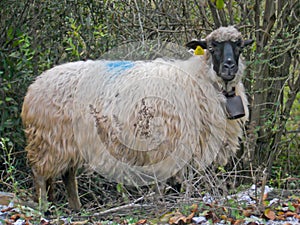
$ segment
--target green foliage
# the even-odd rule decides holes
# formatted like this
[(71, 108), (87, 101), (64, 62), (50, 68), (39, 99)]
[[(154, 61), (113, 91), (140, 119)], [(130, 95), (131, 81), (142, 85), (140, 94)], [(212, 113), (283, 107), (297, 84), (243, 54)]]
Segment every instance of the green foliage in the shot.
[(33, 61), (33, 58), (36, 53), (32, 45), (32, 37), (20, 29), (15, 29), (11, 26), (9, 26), (5, 34), (6, 38), (0, 47), (0, 112), (1, 116), (0, 123), (0, 132), (2, 155), (0, 159), (0, 169), (6, 172), (2, 175), (8, 178), (3, 181), (12, 185), (4, 187), (3, 190), (5, 190), (16, 192), (18, 180), (23, 176), (16, 172), (20, 169), (25, 171), (26, 161), (24, 157), (16, 157), (21, 154), (16, 153), (24, 148), (25, 142), (20, 116), (22, 101), (27, 89), (28, 85), (33, 79), (33, 73), (35, 65)]
[(84, 41), (81, 37), (80, 35), (81, 29), (81, 25), (77, 25), (75, 19), (73, 18), (68, 18), (69, 20), (68, 22), (70, 27), (70, 31), (68, 31), (64, 41), (66, 48), (65, 47), (66, 52), (70, 53), (74, 58), (74, 60), (79, 60), (86, 50), (85, 42)]
[(216, 0), (216, 6), (218, 10), (219, 8), (219, 10), (224, 8), (224, 0)]
[(1, 157), (4, 163), (3, 164), (6, 173), (2, 182), (7, 184), (11, 184), (11, 187), (14, 192), (18, 191), (17, 190), (18, 182), (15, 178), (16, 176), (15, 159), (13, 156), (13, 143), (8, 140), (10, 139), (6, 138), (1, 138), (0, 141), (0, 148), (2, 149), (2, 153)]
[(17, 32), (15, 38), (12, 38), (11, 28), (7, 31), (8, 41), (4, 44), (11, 43), (11, 50), (8, 55), (5, 50), (8, 49), (0, 49), (1, 61), (0, 74), (1, 72), (0, 106), (1, 116), (0, 133), (0, 137), (7, 137), (14, 141), (18, 145), (24, 145), (22, 130), (21, 132), (21, 123), (19, 115), (20, 113), (20, 106), (29, 81), (30, 82), (33, 71), (33, 65), (32, 60), (35, 53), (31, 46), (31, 37), (21, 32)]

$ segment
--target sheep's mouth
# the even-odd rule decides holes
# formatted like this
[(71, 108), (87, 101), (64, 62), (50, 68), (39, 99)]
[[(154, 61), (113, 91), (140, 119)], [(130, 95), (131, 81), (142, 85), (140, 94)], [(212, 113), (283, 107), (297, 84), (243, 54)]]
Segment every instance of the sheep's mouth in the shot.
[(226, 84), (226, 82), (229, 82), (231, 81), (234, 80), (235, 76), (235, 74), (228, 73), (226, 74), (222, 73), (220, 76)]
[(229, 82), (233, 80), (234, 80), (235, 77), (237, 72), (237, 69), (233, 68), (235, 69), (222, 69), (220, 75), (219, 75), (223, 80), (225, 82)]

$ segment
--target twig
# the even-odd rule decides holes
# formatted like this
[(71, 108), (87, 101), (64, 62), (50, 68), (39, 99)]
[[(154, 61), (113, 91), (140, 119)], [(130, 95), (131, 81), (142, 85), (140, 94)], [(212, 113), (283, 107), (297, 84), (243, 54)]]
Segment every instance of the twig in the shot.
[(129, 204), (113, 208), (97, 213), (96, 213), (92, 216), (101, 216), (106, 214), (115, 212), (120, 211), (125, 209), (136, 208), (146, 207), (150, 205), (148, 204), (137, 204), (131, 203)]
[(268, 175), (267, 168), (265, 168), (263, 172), (262, 183), (260, 197), (258, 206), (262, 208), (263, 206), (264, 195), (266, 183)]
[(143, 25), (141, 18), (140, 11), (136, 0), (134, 0), (134, 1), (137, 11), (138, 18), (139, 24), (141, 31), (142, 43), (146, 42), (145, 41)]
[(143, 196), (137, 199), (132, 203), (127, 204), (122, 206), (120, 206), (113, 208), (97, 213), (96, 213), (92, 216), (100, 216), (105, 214), (114, 212), (126, 209), (133, 208), (142, 207), (146, 207), (150, 205), (148, 204), (136, 204), (140, 201), (148, 197), (150, 197), (154, 195), (156, 193), (154, 192), (151, 193), (145, 196)]

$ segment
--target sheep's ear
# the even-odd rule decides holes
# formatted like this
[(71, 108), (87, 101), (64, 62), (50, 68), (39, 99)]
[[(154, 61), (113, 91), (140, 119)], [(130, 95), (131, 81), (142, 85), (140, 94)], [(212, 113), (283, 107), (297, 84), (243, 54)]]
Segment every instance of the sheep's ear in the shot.
[(188, 42), (186, 45), (186, 47), (190, 49), (194, 49), (194, 50), (198, 47), (196, 46), (200, 46), (204, 49), (207, 49), (207, 45), (205, 40), (195, 40)]
[(246, 39), (248, 40), (244, 40), (244, 46), (246, 46), (250, 45), (255, 41), (251, 39)]

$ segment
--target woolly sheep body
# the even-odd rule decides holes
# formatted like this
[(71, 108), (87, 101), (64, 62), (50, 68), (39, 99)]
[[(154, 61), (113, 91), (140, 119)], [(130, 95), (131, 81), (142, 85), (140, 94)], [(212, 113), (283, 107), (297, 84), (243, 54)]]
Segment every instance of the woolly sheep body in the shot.
[[(67, 172), (71, 168), (76, 169), (84, 164), (88, 164), (105, 176), (120, 178), (128, 176), (132, 178), (132, 172), (127, 168), (138, 168), (141, 173), (132, 183), (139, 182), (151, 174), (154, 164), (158, 175), (162, 178), (174, 175), (178, 170), (172, 154), (181, 146), (188, 146), (186, 154), (180, 149), (178, 158), (184, 158), (186, 164), (192, 156), (201, 169), (214, 161), (222, 164), (226, 163), (228, 157), (234, 154), (238, 146), (238, 138), (242, 136), (242, 125), (248, 118), (247, 100), (240, 77), (235, 85), (236, 94), (241, 96), (246, 114), (245, 118), (234, 120), (227, 120), (224, 108), (226, 100), (223, 94), (216, 88), (218, 81), (210, 63), (209, 54), (204, 56), (193, 56), (187, 61), (171, 61), (160, 59), (152, 61), (121, 62), (105, 61), (90, 61), (69, 63), (55, 67), (43, 73), (29, 88), (23, 104), (22, 115), (28, 144), (26, 148), (30, 164), (36, 177), (41, 177), (45, 180), (51, 179)], [(161, 118), (166, 126), (151, 127), (142, 125), (157, 117)], [(244, 66), (241, 60), (239, 66), (239, 77), (243, 72)], [(70, 206), (76, 209), (80, 207), (79, 203), (70, 202)], [(156, 96), (162, 96), (171, 102), (167, 103)], [(143, 108), (147, 110), (143, 117), (139, 114)], [(124, 114), (129, 118), (121, 118)], [(41, 198), (45, 202), (45, 195)], [(69, 193), (69, 202), (72, 197)], [(152, 133), (148, 134), (149, 128)]]
[[(226, 121), (223, 109), (219, 106), (224, 102), (224, 97), (216, 92), (209, 82), (202, 80), (194, 70), (202, 65), (200, 57), (196, 57), (187, 62), (174, 62), (159, 60), (148, 62), (135, 62), (133, 68), (127, 70), (117, 76), (110, 71), (105, 72), (105, 62), (89, 62), (95, 71), (102, 71), (100, 76), (95, 76), (93, 72), (85, 74), (88, 77), (83, 78), (78, 86), (79, 89), (75, 98), (79, 103), (74, 104), (79, 107), (74, 111), (82, 111), (81, 121), (79, 117), (77, 120), (83, 122), (78, 127), (85, 127), (90, 136), (86, 138), (86, 133), (78, 132), (78, 144), (80, 150), (89, 144), (90, 151), (84, 151), (93, 155), (86, 155), (85, 159), (100, 170), (102, 174), (111, 173), (118, 174), (121, 178), (128, 170), (122, 170), (122, 165), (116, 166), (119, 163), (129, 163), (138, 166), (142, 166), (143, 172), (147, 174), (151, 173), (151, 169), (147, 172), (147, 165), (156, 163), (161, 161), (166, 154), (167, 150), (173, 151), (162, 144), (156, 151), (143, 151), (143, 143), (136, 140), (129, 149), (120, 142), (121, 131), (117, 135), (118, 125), (121, 122), (120, 129), (125, 130), (135, 130), (134, 124), (137, 123), (138, 113), (142, 106), (137, 104), (129, 108), (130, 102), (140, 102), (144, 96), (162, 96), (172, 102), (178, 108), (174, 115), (173, 109), (162, 104), (159, 98), (146, 99), (145, 104), (155, 108), (158, 117), (162, 117), (167, 123), (165, 132), (166, 140), (169, 146), (180, 137), (182, 142), (186, 145), (194, 145), (199, 151), (201, 162), (205, 164), (211, 163), (217, 153), (216, 149), (220, 149), (222, 143), (221, 138), (224, 137), (224, 129)], [(182, 89), (186, 85), (190, 86), (190, 90), (187, 90), (186, 96), (194, 99), (196, 105), (200, 100), (203, 107), (206, 112), (204, 113), (197, 107), (187, 105), (187, 100), (181, 95), (173, 95), (175, 91), (170, 91), (172, 84), (180, 84)], [(200, 131), (206, 129), (208, 134), (215, 133), (213, 137), (203, 135), (204, 140), (198, 143), (191, 143), (192, 133), (185, 130), (187, 126), (194, 127), (198, 127)], [(163, 170), (168, 170), (172, 175), (172, 160), (167, 167), (168, 162), (164, 161)], [(106, 161), (101, 162), (99, 159), (109, 159), (105, 156), (108, 152), (116, 157), (109, 157), (110, 160), (118, 159), (109, 163)], [(129, 117), (128, 124), (115, 120), (120, 120), (120, 115), (125, 115)], [(177, 112), (187, 124), (184, 128), (176, 118)], [(97, 131), (97, 126), (95, 126), (95, 118), (99, 120), (102, 132)], [(163, 134), (152, 134), (151, 137), (156, 139)], [(90, 111), (91, 105), (97, 115), (93, 115)], [(161, 84), (165, 79), (168, 83), (169, 87), (165, 84)], [(207, 151), (201, 152), (205, 147), (211, 149)], [(125, 137), (125, 141), (130, 142), (130, 137)], [(159, 141), (151, 140), (150, 145)], [(142, 151), (132, 151), (131, 149), (139, 149)], [(176, 165), (173, 161), (174, 170), (176, 170)], [(200, 82), (203, 89), (198, 88)], [(99, 150), (100, 145), (105, 151)], [(85, 89), (90, 89), (87, 95)], [(75, 128), (75, 133), (81, 129)], [(95, 157), (95, 153), (100, 154), (99, 156)], [(99, 139), (99, 133), (103, 133)], [(100, 120), (104, 117), (105, 122)], [(195, 86), (191, 87), (194, 81)], [(210, 95), (215, 97), (210, 99)], [(105, 137), (108, 133), (110, 137)], [(135, 107), (135, 110), (129, 111)], [(129, 82), (130, 88), (127, 87)], [(119, 169), (121, 171), (113, 171)]]

